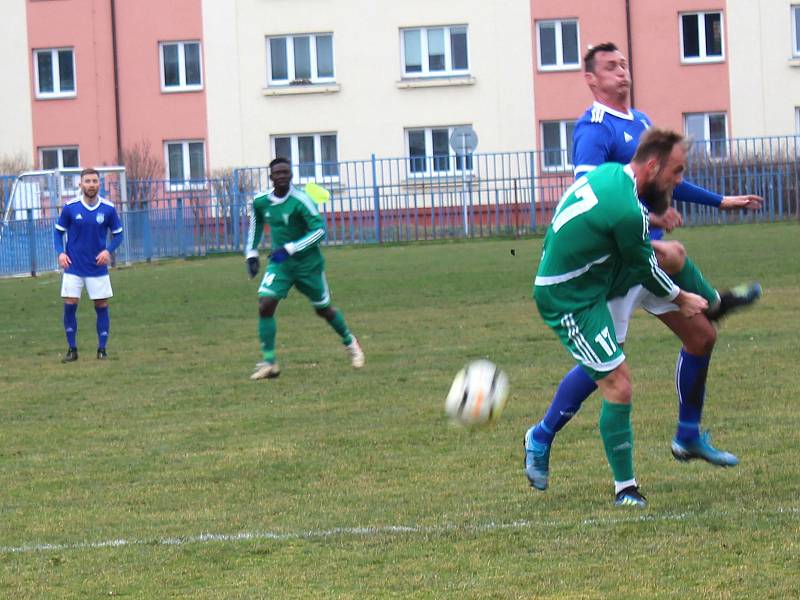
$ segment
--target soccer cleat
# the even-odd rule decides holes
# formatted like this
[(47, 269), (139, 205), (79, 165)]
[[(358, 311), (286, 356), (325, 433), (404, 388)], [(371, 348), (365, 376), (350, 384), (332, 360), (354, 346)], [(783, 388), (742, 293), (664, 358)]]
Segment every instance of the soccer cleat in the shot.
[(738, 465), (739, 461), (737, 457), (731, 453), (714, 448), (710, 443), (711, 439), (710, 433), (706, 430), (698, 439), (688, 443), (679, 442), (676, 438), (672, 440), (671, 449), (674, 458), (680, 461), (686, 461), (694, 459), (702, 459), (714, 465), (725, 467), (729, 467)]
[(646, 508), (648, 503), (646, 498), (641, 494), (637, 486), (630, 486), (625, 488), (616, 494), (614, 504), (619, 507), (623, 507)]
[(250, 377), (251, 380), (256, 380), (274, 378), (278, 377), (280, 374), (280, 369), (278, 364), (273, 362), (261, 362), (256, 364), (256, 369)]
[(762, 290), (761, 285), (757, 282), (747, 284), (742, 284), (734, 287), (720, 295), (720, 301), (706, 312), (708, 319), (712, 321), (718, 321), (731, 312), (750, 305), (756, 302), (762, 296)]
[(546, 490), (548, 486), (549, 472), (549, 463), (551, 444), (542, 443), (535, 441), (532, 437), (534, 427), (531, 427), (526, 433), (523, 444), (525, 453), (524, 462), (525, 473), (531, 487), (541, 491)]
[(351, 336), (352, 338), (351, 343), (345, 346), (346, 349), (350, 357), (351, 365), (355, 368), (360, 368), (364, 366), (365, 362), (365, 355), (360, 345), (355, 336)]
[(105, 348), (99, 348), (98, 347), (96, 356), (98, 360), (107, 360), (108, 356)]
[(64, 363), (73, 362), (78, 360), (78, 352), (76, 347), (70, 347), (64, 357), (63, 357), (61, 362)]

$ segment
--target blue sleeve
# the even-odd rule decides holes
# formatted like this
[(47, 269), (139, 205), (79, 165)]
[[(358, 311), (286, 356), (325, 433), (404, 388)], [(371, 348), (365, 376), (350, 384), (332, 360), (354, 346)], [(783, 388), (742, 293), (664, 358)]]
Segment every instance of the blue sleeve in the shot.
[(54, 228), (53, 232), (54, 246), (57, 256), (65, 251), (63, 239), (63, 232), (57, 228)]
[(610, 147), (613, 139), (602, 123), (593, 123), (585, 121), (579, 121), (575, 128), (573, 136), (573, 153), (572, 162), (576, 178), (582, 176), (596, 167), (608, 161), (611, 151)]
[(673, 199), (684, 202), (688, 202), (715, 207), (719, 207), (722, 200), (722, 196), (685, 181), (676, 186), (673, 191)]
[(111, 240), (106, 248), (110, 253), (114, 253), (114, 252), (120, 245), (123, 240), (123, 236), (121, 231), (113, 234)]
[(113, 209), (111, 213), (111, 220), (109, 226), (112, 234), (116, 235), (122, 232), (123, 229), (122, 224), (116, 209)]

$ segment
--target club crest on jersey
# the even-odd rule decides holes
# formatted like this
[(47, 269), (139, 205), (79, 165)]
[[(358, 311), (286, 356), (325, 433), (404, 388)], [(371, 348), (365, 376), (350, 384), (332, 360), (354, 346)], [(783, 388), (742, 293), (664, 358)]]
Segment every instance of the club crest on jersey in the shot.
[(283, 218), (285, 226), (286, 225), (288, 225), (288, 222), (289, 218), (288, 214), (283, 214)]
[(104, 220), (104, 215), (102, 214), (98, 214), (96, 217), (96, 222), (99, 224), (103, 224)]

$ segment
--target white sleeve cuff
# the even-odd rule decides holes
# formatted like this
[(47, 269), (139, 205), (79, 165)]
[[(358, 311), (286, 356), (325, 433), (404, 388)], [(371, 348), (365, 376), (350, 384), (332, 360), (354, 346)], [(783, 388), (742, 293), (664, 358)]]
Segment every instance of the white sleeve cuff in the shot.
[(247, 259), (255, 257), (258, 258), (259, 254), (258, 250), (254, 249), (250, 249), (245, 253)]
[(295, 243), (293, 242), (287, 242), (284, 247), (290, 256), (297, 252), (297, 247)]

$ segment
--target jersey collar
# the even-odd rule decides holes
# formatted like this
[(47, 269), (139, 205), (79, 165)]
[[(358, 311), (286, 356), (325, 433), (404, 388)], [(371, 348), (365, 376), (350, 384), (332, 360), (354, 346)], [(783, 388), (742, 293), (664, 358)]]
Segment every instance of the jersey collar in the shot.
[(101, 199), (98, 194), (98, 196), (97, 197), (96, 195), (97, 201), (94, 205), (90, 205), (86, 203), (84, 196), (81, 196), (80, 202), (86, 210), (91, 211), (98, 209), (101, 204)]
[(623, 113), (605, 105), (597, 101), (593, 103), (593, 108), (598, 108), (607, 113), (622, 119), (633, 121), (634, 116), (630, 109), (628, 109), (627, 113)]
[(280, 204), (284, 202), (292, 195), (296, 188), (292, 185), (290, 185), (289, 190), (286, 195), (287, 196), (281, 197), (277, 197), (274, 192), (274, 188), (270, 191), (269, 196), (270, 202), (273, 204)]

